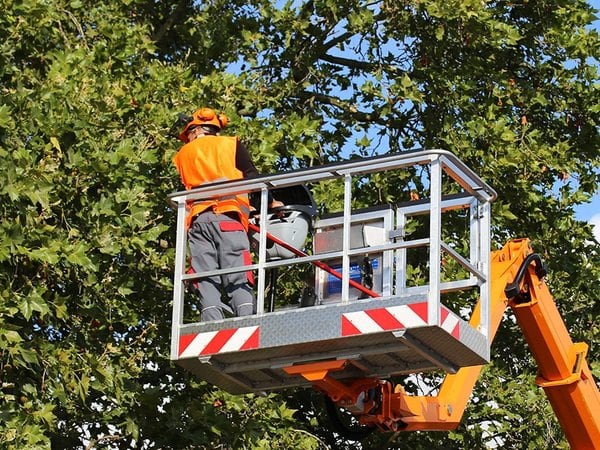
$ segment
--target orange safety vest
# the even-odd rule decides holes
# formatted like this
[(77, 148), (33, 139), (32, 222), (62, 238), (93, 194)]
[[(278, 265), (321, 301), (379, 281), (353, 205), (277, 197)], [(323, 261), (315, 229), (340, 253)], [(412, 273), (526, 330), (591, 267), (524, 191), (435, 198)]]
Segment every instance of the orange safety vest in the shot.
[[(202, 136), (184, 145), (172, 159), (180, 175), (185, 188), (189, 190), (211, 182), (234, 180), (244, 178), (243, 173), (236, 166), (236, 150), (238, 138), (226, 136)], [(248, 219), (250, 208), (248, 196), (244, 194), (227, 196), (216, 199), (191, 201), (187, 206), (188, 212), (186, 223), (188, 229), (194, 216), (210, 208), (217, 214), (232, 212), (237, 214), (245, 229), (248, 230)]]

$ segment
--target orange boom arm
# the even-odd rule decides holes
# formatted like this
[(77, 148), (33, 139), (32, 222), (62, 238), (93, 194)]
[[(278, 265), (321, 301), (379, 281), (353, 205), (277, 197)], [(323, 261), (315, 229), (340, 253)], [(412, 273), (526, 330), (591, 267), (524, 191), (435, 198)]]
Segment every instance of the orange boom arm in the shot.
[[(583, 343), (573, 343), (546, 284), (542, 279), (545, 273), (538, 256), (533, 254), (528, 239), (510, 241), (503, 249), (492, 253), (491, 268), (491, 337), (495, 336), (507, 306), (511, 307), (539, 366), (539, 375), (536, 381), (545, 391), (570, 444), (573, 449), (600, 449), (600, 393), (586, 361), (587, 345)], [(340, 406), (356, 415), (362, 424), (390, 431), (447, 430), (456, 428), (460, 422), (467, 403), (483, 366), (464, 367), (446, 376), (437, 396), (409, 396), (400, 385), (394, 386), (389, 381), (372, 379), (336, 380), (332, 374), (341, 369), (348, 362), (336, 360), (288, 367), (286, 372), (303, 376)], [(479, 315), (477, 309), (471, 318), (471, 325), (477, 328)]]

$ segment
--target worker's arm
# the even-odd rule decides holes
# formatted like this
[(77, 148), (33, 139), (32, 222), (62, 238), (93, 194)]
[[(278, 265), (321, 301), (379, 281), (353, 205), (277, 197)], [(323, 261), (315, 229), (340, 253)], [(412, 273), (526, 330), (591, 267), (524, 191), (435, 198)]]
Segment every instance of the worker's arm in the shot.
[(242, 172), (245, 178), (251, 178), (260, 175), (254, 164), (252, 160), (249, 152), (243, 143), (238, 140), (236, 147), (236, 155), (235, 160), (236, 168)]
[[(249, 152), (245, 146), (238, 139), (236, 149), (236, 168), (242, 172), (245, 178), (257, 177), (259, 174), (252, 160)], [(285, 206), (282, 202), (275, 200), (269, 191), (268, 199), (269, 203), (268, 208), (274, 208)], [(259, 197), (255, 193), (252, 203), (258, 205), (260, 202)]]

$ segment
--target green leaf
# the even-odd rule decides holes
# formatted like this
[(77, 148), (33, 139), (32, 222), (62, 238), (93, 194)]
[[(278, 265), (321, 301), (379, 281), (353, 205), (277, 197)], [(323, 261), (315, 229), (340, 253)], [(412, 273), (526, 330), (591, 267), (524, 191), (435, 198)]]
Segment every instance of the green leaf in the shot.
[(39, 312), (42, 319), (49, 311), (48, 305), (46, 303), (39, 295), (36, 291), (30, 295), (22, 299), (22, 300), (19, 304), (19, 308), (24, 317), (29, 320), (34, 312)]
[(50, 140), (53, 147), (54, 148), (59, 151), (61, 151), (60, 143), (59, 142), (57, 138), (53, 136), (54, 137), (50, 137)]
[(14, 361), (19, 365), (25, 367), (29, 367), (32, 365), (39, 365), (38, 355), (33, 351), (20, 347), (15, 349)]
[(14, 123), (11, 116), (11, 109), (7, 106), (9, 105), (0, 105), (0, 128), (12, 128), (14, 127)]
[(95, 267), (88, 255), (88, 247), (84, 242), (79, 242), (79, 243), (68, 245), (65, 250), (66, 258), (70, 263), (79, 266), (92, 270), (94, 270)]
[(43, 404), (41, 409), (37, 410), (33, 412), (33, 416), (36, 421), (44, 421), (47, 425), (52, 426), (56, 423), (56, 417), (54, 413), (55, 405), (47, 404)]
[(8, 348), (8, 346), (22, 342), (23, 338), (19, 334), (17, 331), (13, 330), (0, 329), (0, 344), (1, 348)]

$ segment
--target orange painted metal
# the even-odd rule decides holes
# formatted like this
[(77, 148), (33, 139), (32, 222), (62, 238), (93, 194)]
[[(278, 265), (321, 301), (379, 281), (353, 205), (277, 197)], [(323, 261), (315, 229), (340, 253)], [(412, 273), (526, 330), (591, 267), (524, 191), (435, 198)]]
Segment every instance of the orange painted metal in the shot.
[(343, 369), (346, 365), (351, 363), (349, 360), (342, 359), (338, 360), (322, 361), (284, 367), (283, 370), (290, 375), (299, 375), (312, 383), (315, 388), (323, 392), (336, 403), (352, 413), (356, 415), (366, 415), (378, 406), (374, 398), (368, 395), (369, 391), (379, 386), (383, 382), (374, 378), (365, 378), (341, 382), (329, 374)]
[(533, 355), (538, 364), (538, 375), (536, 383), (543, 388), (570, 444), (573, 449), (600, 449), (600, 392), (588, 366), (586, 359), (588, 347), (586, 343), (573, 343), (562, 318), (545, 283), (530, 270), (529, 277), (526, 281), (530, 299), (528, 303), (511, 304), (512, 309), (522, 330)]
[[(532, 252), (528, 238), (509, 241), (501, 250), (492, 253), (491, 268), (491, 304), (490, 337), (495, 336), (507, 306), (511, 307), (539, 366), (539, 375), (536, 381), (545, 391), (572, 448), (576, 450), (591, 449), (600, 449), (600, 393), (586, 361), (587, 345), (582, 343), (573, 343), (544, 281), (537, 276), (533, 267), (529, 266), (519, 290), (527, 292), (530, 298), (525, 304), (507, 299), (504, 291), (506, 286), (515, 280), (521, 266)], [(464, 411), (483, 366), (463, 367), (454, 374), (446, 375), (437, 396), (409, 396), (400, 385), (394, 386), (389, 381), (369, 379), (347, 380), (336, 380), (331, 374), (350, 362), (337, 360), (289, 367), (285, 369), (288, 374), (298, 374), (309, 380), (340, 406), (345, 408), (357, 415), (361, 423), (390, 431), (447, 430), (456, 428), (460, 422)], [(471, 316), (470, 324), (476, 329), (479, 325), (479, 304)], [(369, 390), (378, 389), (378, 397), (364, 395)]]

